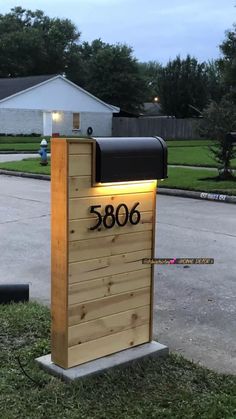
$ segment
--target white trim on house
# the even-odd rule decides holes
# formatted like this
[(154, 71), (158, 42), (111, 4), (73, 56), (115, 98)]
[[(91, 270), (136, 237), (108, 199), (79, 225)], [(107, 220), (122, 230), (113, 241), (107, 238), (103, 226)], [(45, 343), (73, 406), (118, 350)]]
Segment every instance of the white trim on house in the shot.
[(118, 113), (120, 110), (119, 108), (112, 105), (110, 105), (104, 102), (90, 93), (80, 87), (74, 83), (70, 81), (64, 77), (60, 75), (56, 75), (56, 76), (28, 88), (9, 96), (4, 98), (0, 100), (0, 104), (10, 99), (18, 96), (26, 92), (28, 92), (32, 90), (48, 83), (52, 81), (52, 80), (61, 79), (63, 80), (88, 96), (92, 98), (92, 99), (105, 106), (114, 113)]
[(46, 136), (52, 136), (52, 113), (50, 112), (43, 112), (43, 135)]

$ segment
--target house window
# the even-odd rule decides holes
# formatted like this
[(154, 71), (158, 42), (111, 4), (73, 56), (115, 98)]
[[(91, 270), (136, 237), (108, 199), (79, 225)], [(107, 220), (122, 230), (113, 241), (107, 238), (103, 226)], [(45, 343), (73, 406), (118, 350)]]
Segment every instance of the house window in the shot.
[(73, 113), (73, 130), (79, 130), (80, 128), (80, 113)]

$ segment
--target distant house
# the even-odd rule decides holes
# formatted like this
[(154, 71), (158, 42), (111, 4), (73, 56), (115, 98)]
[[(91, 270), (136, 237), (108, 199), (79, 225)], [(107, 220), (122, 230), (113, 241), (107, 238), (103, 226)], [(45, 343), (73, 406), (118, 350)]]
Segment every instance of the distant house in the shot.
[(162, 110), (160, 104), (155, 102), (145, 102), (143, 105), (143, 116), (154, 116), (152, 117), (161, 116), (162, 114)]
[(0, 78), (0, 133), (9, 134), (28, 134), (35, 133), (50, 137), (54, 132), (63, 135), (82, 135), (111, 136), (112, 132), (112, 121), (113, 113), (118, 113), (120, 109), (102, 101), (64, 77), (60, 75), (45, 75), (43, 76), (35, 76), (12, 78)]

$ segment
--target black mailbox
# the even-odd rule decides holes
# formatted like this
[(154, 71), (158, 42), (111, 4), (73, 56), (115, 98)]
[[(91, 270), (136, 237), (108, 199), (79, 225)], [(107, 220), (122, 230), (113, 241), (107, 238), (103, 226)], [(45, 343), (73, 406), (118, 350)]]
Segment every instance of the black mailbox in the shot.
[(120, 137), (114, 138), (95, 138), (96, 142), (96, 169), (95, 173), (96, 182), (101, 183), (114, 182), (135, 181), (146, 180), (163, 179), (167, 177), (167, 147), (165, 141), (159, 137), (134, 137), (130, 138)]
[(226, 142), (229, 144), (236, 145), (236, 132), (229, 132), (231, 133), (227, 133), (226, 136)]

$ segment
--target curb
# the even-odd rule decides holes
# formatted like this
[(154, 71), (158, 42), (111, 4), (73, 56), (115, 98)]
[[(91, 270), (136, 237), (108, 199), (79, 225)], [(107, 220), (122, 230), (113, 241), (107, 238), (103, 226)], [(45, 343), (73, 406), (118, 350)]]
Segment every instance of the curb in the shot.
[[(236, 196), (230, 196), (222, 194), (209, 193), (203, 192), (194, 191), (190, 191), (178, 189), (172, 189), (160, 187), (158, 189), (158, 194), (163, 195), (175, 196), (179, 197), (196, 199), (203, 200), (214, 201), (226, 203), (236, 204)], [(50, 175), (37, 174), (22, 172), (12, 171), (0, 169), (0, 175), (5, 175), (12, 176), (42, 180), (50, 181), (51, 179)]]
[(181, 197), (186, 198), (190, 198), (203, 200), (214, 201), (229, 203), (236, 204), (236, 196), (230, 196), (222, 194), (210, 193), (194, 191), (190, 191), (178, 189), (172, 189), (164, 188), (160, 187), (159, 189), (158, 187), (158, 193), (161, 194), (165, 195)]
[(51, 181), (49, 180), (51, 179), (50, 175), (37, 174), (31, 173), (22, 172), (6, 170), (2, 169), (0, 169), (0, 175), (15, 176), (17, 177), (30, 178), (41, 180)]

